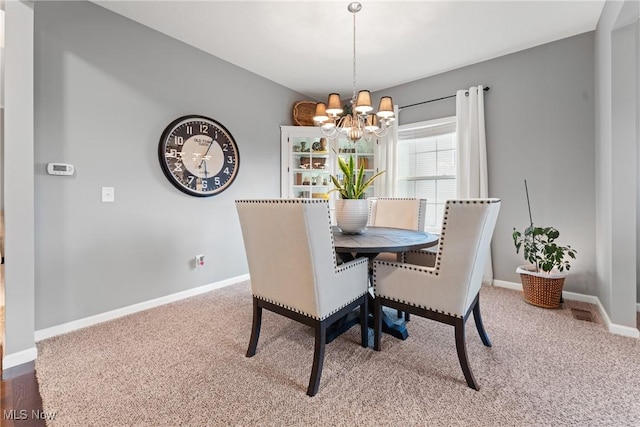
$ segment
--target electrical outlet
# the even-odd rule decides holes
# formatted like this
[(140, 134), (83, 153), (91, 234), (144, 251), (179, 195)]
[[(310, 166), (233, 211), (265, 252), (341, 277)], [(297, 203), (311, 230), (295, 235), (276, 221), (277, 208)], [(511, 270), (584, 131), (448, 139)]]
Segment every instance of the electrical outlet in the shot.
[(102, 187), (102, 202), (114, 202), (114, 187)]
[(205, 256), (202, 254), (195, 256), (195, 258), (196, 268), (200, 268), (205, 266)]

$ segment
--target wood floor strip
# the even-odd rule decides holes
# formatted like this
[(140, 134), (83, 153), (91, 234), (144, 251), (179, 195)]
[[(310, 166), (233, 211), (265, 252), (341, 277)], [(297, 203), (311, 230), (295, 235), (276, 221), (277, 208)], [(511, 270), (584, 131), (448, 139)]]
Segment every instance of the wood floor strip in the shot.
[(42, 401), (36, 376), (34, 362), (30, 362), (6, 370), (2, 372), (2, 379), (0, 382), (0, 406), (2, 410), (0, 414), (0, 425), (8, 427), (42, 427), (46, 426), (46, 417), (50, 419), (52, 414), (48, 414), (43, 411)]

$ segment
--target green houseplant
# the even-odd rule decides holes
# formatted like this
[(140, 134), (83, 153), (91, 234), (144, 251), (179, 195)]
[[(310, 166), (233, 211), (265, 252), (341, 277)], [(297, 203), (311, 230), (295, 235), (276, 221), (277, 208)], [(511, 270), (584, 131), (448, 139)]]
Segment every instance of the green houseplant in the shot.
[(343, 178), (340, 182), (336, 176), (331, 175), (331, 179), (335, 187), (329, 192), (338, 191), (342, 199), (363, 199), (365, 195), (365, 192), (375, 179), (384, 173), (384, 170), (375, 174), (370, 178), (366, 180), (364, 178), (364, 164), (361, 163), (359, 168), (356, 172), (354, 157), (350, 155), (347, 163), (342, 157), (338, 156), (338, 165), (343, 174)]
[(512, 238), (518, 254), (522, 248), (524, 259), (531, 264), (519, 266), (515, 271), (520, 275), (523, 287), (523, 294), (525, 301), (537, 306), (548, 308), (558, 308), (562, 300), (562, 290), (565, 279), (571, 266), (570, 261), (576, 258), (577, 251), (569, 245), (563, 247), (556, 242), (561, 233), (554, 227), (537, 227), (533, 225), (527, 187), (525, 179), (525, 186), (530, 219), (530, 224), (523, 232), (513, 229)]
[(559, 246), (556, 241), (560, 234), (558, 230), (553, 227), (535, 227), (531, 225), (522, 232), (513, 229), (512, 237), (518, 254), (522, 247), (524, 258), (535, 267), (536, 272), (542, 271), (548, 273), (555, 271), (561, 272), (570, 270), (570, 261), (567, 257), (575, 259), (576, 251), (570, 246)]
[(335, 187), (328, 192), (337, 191), (340, 195), (340, 199), (336, 200), (336, 221), (337, 225), (343, 233), (350, 234), (360, 234), (365, 233), (368, 219), (368, 203), (365, 197), (365, 193), (375, 179), (384, 173), (384, 171), (379, 172), (365, 180), (364, 164), (362, 162), (356, 171), (355, 161), (352, 155), (347, 161), (338, 155), (338, 166), (343, 175), (341, 180), (331, 174), (331, 179)]

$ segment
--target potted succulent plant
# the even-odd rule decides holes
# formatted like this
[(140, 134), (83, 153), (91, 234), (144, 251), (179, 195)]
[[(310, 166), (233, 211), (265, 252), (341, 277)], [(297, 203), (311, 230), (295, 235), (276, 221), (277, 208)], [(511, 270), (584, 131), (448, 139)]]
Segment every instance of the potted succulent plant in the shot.
[(329, 192), (338, 191), (341, 197), (336, 202), (336, 223), (343, 233), (361, 234), (365, 231), (368, 218), (368, 204), (365, 198), (365, 192), (377, 177), (383, 174), (384, 170), (365, 180), (364, 171), (364, 165), (362, 162), (356, 171), (355, 162), (353, 156), (349, 156), (348, 162), (338, 155), (338, 165), (343, 176), (340, 181), (336, 176), (331, 175), (331, 179), (335, 187)]
[(561, 233), (554, 227), (535, 227), (532, 220), (527, 189), (527, 199), (529, 207), (530, 224), (523, 232), (513, 229), (512, 236), (517, 254), (522, 248), (524, 257), (530, 264), (520, 266), (515, 270), (520, 275), (523, 287), (523, 293), (525, 301), (537, 306), (548, 308), (559, 308), (562, 298), (562, 290), (565, 278), (570, 270), (570, 260), (576, 258), (577, 251), (569, 246), (560, 246), (556, 241)]

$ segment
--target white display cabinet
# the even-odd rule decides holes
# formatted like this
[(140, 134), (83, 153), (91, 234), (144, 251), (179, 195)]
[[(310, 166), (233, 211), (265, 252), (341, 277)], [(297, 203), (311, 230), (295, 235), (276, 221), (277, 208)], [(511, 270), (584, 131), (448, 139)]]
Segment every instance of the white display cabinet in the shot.
[[(281, 126), (281, 197), (288, 198), (325, 198), (330, 200), (330, 205), (333, 210), (333, 201), (338, 197), (337, 192), (328, 193), (334, 186), (329, 176), (334, 175), (340, 180), (342, 176), (338, 166), (337, 155), (348, 162), (349, 156), (353, 156), (357, 168), (363, 163), (365, 170), (365, 179), (372, 176), (378, 169), (377, 160), (378, 143), (376, 139), (367, 142), (364, 138), (355, 142), (350, 141), (345, 137), (330, 139), (323, 136), (319, 127), (297, 126)], [(377, 196), (375, 185), (377, 181), (367, 190), (366, 197)]]

